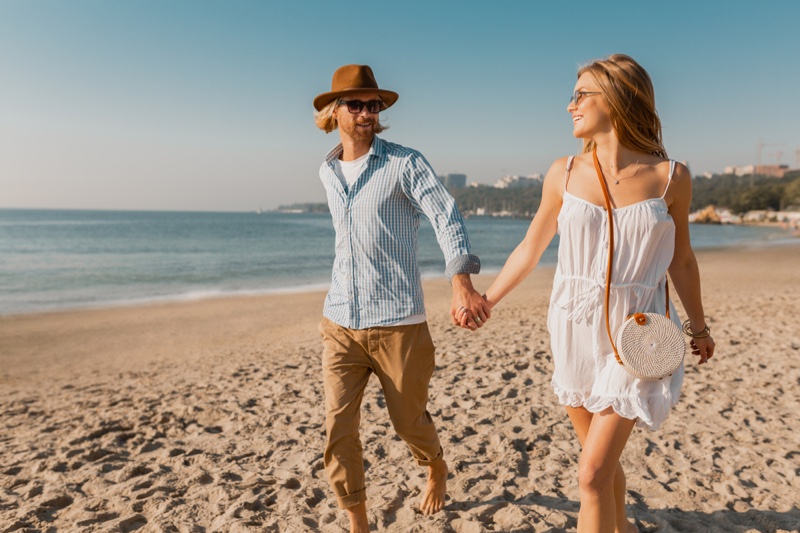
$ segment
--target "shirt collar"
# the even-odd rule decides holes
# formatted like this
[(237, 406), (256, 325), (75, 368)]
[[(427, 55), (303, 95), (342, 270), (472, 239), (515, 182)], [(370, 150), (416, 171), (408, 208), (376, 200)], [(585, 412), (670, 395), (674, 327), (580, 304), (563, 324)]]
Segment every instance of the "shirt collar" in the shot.
[[(376, 156), (382, 156), (385, 151), (385, 143), (381, 138), (376, 135), (373, 140), (373, 142), (368, 153), (369, 157)], [(325, 161), (330, 167), (333, 163), (333, 161), (339, 157), (343, 151), (343, 145), (340, 143), (327, 153), (325, 157)]]

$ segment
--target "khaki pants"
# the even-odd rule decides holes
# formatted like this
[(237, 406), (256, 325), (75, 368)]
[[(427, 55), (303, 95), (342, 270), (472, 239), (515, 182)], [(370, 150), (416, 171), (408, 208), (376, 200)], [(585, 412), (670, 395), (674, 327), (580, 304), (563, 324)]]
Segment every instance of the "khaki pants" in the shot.
[(384, 394), (387, 408), (395, 431), (407, 444), (418, 465), (428, 465), (441, 459), (443, 454), (433, 421), (426, 408), (428, 399), (428, 386), (435, 364), (434, 357), (435, 349), (426, 323), (404, 326), (371, 328), (362, 330), (345, 329), (324, 317), (319, 327), (324, 347), (322, 361), (326, 408), (326, 422), (327, 438), (324, 461), (329, 480), (341, 508), (348, 508), (366, 501), (366, 491), (362, 447), (359, 436), (360, 409), (364, 391), (371, 374), (375, 373), (380, 381)]

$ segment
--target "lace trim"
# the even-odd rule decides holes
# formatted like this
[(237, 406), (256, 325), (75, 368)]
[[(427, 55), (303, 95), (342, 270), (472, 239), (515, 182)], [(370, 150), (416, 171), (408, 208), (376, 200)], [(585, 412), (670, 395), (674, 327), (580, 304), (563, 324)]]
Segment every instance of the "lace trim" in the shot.
[(561, 388), (555, 381), (550, 381), (560, 404), (574, 408), (583, 407), (594, 414), (611, 407), (615, 413), (626, 419), (636, 420), (637, 427), (644, 428), (653, 431), (657, 430), (666, 418), (671, 408), (677, 404), (679, 399), (679, 394), (674, 396), (670, 393), (655, 395), (644, 398), (634, 397), (612, 397), (592, 395), (591, 391), (567, 391)]

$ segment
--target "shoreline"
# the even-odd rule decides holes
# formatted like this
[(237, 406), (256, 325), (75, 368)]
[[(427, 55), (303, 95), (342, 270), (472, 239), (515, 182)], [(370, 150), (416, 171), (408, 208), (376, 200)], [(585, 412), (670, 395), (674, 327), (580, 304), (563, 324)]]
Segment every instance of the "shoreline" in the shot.
[[(211, 289), (157, 296), (126, 299), (106, 302), (88, 303), (84, 305), (60, 307), (56, 306), (39, 309), (6, 313), (0, 312), (0, 324), (3, 320), (42, 315), (88, 311), (97, 311), (127, 308), (138, 308), (164, 304), (202, 302), (221, 299), (238, 298), (256, 298), (280, 295), (306, 294), (327, 291), (330, 285), (329, 281), (278, 288), (260, 289), (248, 289), (227, 291), (219, 289)], [(696, 255), (717, 251), (753, 248), (758, 249), (777, 247), (800, 247), (800, 238), (789, 236), (785, 238), (750, 242), (737, 249), (739, 245), (727, 246), (712, 246), (695, 249)], [(443, 274), (438, 272), (422, 272), (423, 283), (443, 278)], [(502, 266), (483, 270), (481, 275), (492, 276), (499, 274)], [(536, 268), (555, 268), (555, 261), (543, 261)]]
[[(88, 308), (62, 309), (0, 316), (0, 386), (13, 382), (20, 376), (17, 371), (28, 365), (45, 362), (64, 371), (73, 366), (77, 357), (83, 357), (91, 372), (102, 372), (111, 368), (140, 369), (157, 362), (162, 355), (169, 353), (172, 358), (186, 357), (197, 361), (223, 348), (228, 337), (237, 337), (239, 342), (246, 341), (253, 350), (263, 344), (291, 346), (294, 340), (313, 343), (317, 340), (316, 328), (321, 317), (327, 288), (308, 290), (239, 294), (222, 294), (207, 298), (170, 300)], [(705, 295), (709, 290), (704, 265), (719, 269), (726, 262), (741, 269), (750, 255), (800, 259), (800, 241), (777, 244), (766, 242), (740, 248), (728, 247), (709, 248), (696, 251)], [(431, 324), (449, 318), (450, 286), (442, 276), (423, 278), (426, 309)], [(540, 265), (507, 299), (518, 305), (520, 297), (528, 290), (540, 291), (549, 299), (555, 264)], [(499, 270), (472, 276), (476, 287), (480, 291), (487, 289)], [(133, 332), (139, 333), (133, 345), (123, 348)], [(38, 371), (23, 379), (29, 382)], [(673, 301), (682, 312), (676, 296)]]

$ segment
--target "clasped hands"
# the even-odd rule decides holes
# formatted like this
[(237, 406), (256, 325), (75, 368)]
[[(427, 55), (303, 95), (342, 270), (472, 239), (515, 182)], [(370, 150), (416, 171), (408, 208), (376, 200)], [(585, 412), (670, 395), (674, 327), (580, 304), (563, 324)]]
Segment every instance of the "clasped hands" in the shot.
[(487, 322), (491, 315), (491, 308), (483, 296), (481, 298), (482, 304), (469, 308), (460, 306), (451, 311), (451, 315), (453, 318), (453, 324), (473, 331), (483, 326)]
[(453, 298), (450, 313), (454, 324), (466, 329), (474, 331), (484, 325), (491, 315), (491, 306), (484, 296), (477, 292), (472, 285), (469, 275), (457, 275), (453, 277)]

